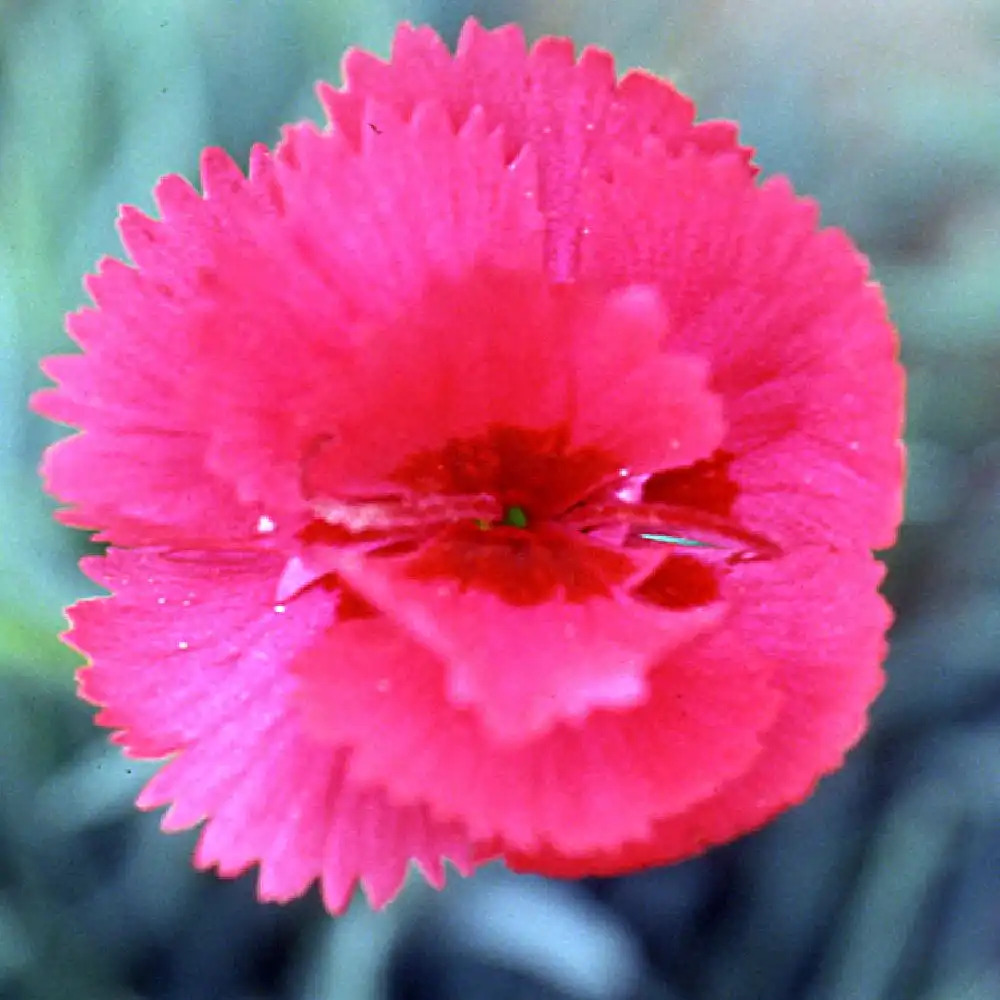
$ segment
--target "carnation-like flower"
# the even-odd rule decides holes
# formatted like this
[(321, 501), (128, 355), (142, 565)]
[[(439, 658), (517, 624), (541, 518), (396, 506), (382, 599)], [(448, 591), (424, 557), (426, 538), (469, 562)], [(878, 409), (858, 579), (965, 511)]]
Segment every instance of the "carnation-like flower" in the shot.
[(230, 877), (257, 863), (261, 899), (289, 900), (318, 879), (327, 907), (339, 912), (359, 882), (376, 906), (396, 894), (412, 861), (438, 886), (447, 860), (464, 874), (495, 857), (516, 869), (566, 876), (621, 872), (683, 858), (751, 830), (807, 795), (859, 737), (880, 682), (889, 612), (877, 590), (883, 571), (871, 551), (891, 544), (900, 517), (902, 380), (895, 336), (863, 256), (781, 177), (761, 184), (730, 123), (694, 123), (692, 102), (644, 71), (617, 78), (609, 54), (547, 37), (528, 50), (517, 27), (488, 31), (470, 20), (453, 56), (430, 29), (399, 28), (388, 63), (356, 50), (347, 55), (343, 88), (319, 87), (330, 124), (288, 126), (275, 149), (255, 148), (246, 176), (220, 150), (204, 153), (201, 194), (176, 175), (157, 184), (158, 220), (126, 207), (119, 224), (132, 265), (105, 259), (87, 285), (95, 305), (71, 316), (69, 330), (84, 352), (45, 362), (57, 386), (36, 398), (40, 412), (83, 430), (50, 449), (43, 470), (69, 524), (97, 531), (110, 548), (82, 568), (112, 595), (76, 604), (67, 640), (87, 657), (80, 689), (130, 756), (169, 759), (139, 797), (142, 808), (169, 805), (162, 825), (171, 831), (204, 822), (194, 861)]

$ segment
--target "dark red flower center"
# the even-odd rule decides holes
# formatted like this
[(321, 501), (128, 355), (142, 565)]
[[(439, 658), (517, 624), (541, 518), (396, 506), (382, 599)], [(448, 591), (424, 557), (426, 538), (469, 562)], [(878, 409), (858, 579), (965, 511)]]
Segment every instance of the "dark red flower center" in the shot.
[[(362, 546), (373, 558), (407, 558), (407, 575), (424, 581), (445, 580), (495, 594), (513, 606), (535, 605), (558, 597), (571, 602), (582, 602), (626, 586), (634, 598), (675, 609), (704, 605), (718, 598), (720, 571), (738, 561), (776, 555), (771, 542), (741, 530), (730, 515), (738, 490), (728, 475), (729, 458), (722, 453), (682, 469), (635, 476), (611, 455), (593, 447), (572, 447), (567, 426), (539, 429), (492, 425), (481, 436), (447, 441), (441, 448), (411, 456), (391, 477), (399, 490), (377, 496), (337, 497), (323, 494), (322, 448), (304, 470), (305, 494), (317, 518), (301, 537), (311, 546)], [(666, 555), (644, 579), (636, 550), (654, 548)]]
[(570, 445), (570, 430), (565, 425), (543, 430), (493, 425), (476, 438), (449, 441), (441, 449), (422, 453), (412, 457), (390, 477), (404, 490), (415, 495), (466, 496), (488, 496), (498, 504), (500, 522), (517, 527), (526, 527), (529, 520), (535, 523), (559, 517), (571, 504), (592, 492), (603, 483), (613, 481), (621, 467), (614, 457), (592, 447), (574, 448)]

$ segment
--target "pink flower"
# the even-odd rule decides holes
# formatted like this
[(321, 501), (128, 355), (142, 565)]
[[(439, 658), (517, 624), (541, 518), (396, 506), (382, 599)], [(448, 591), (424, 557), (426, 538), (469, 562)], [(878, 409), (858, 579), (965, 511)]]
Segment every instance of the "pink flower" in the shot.
[(217, 149), (203, 156), (203, 196), (175, 176), (157, 184), (158, 221), (126, 208), (119, 225), (134, 266), (106, 259), (87, 285), (96, 305), (71, 316), (70, 331), (84, 352), (45, 363), (57, 386), (37, 397), (41, 412), (84, 430), (49, 450), (44, 472), (69, 524), (98, 530), (109, 552), (82, 565), (112, 596), (75, 605), (69, 641), (88, 657), (80, 689), (131, 756), (171, 758), (140, 796), (141, 807), (167, 805), (166, 830), (205, 821), (195, 861), (229, 876), (258, 863), (261, 899), (289, 900), (318, 879), (328, 908), (340, 911), (359, 881), (377, 906), (396, 894), (411, 860), (438, 886), (446, 859), (464, 873), (496, 856), (518, 869), (568, 876), (619, 872), (678, 859), (753, 829), (804, 796), (858, 738), (879, 685), (889, 612), (876, 590), (883, 572), (870, 550), (891, 544), (900, 515), (902, 381), (894, 333), (862, 256), (780, 177), (760, 185), (729, 123), (693, 124), (693, 105), (665, 82), (638, 71), (616, 81), (609, 55), (549, 37), (527, 51), (517, 27), (488, 32), (470, 20), (453, 57), (431, 30), (400, 27), (388, 64), (356, 50), (346, 57), (344, 89), (320, 88), (330, 127), (289, 126), (275, 150), (255, 148), (247, 178)]

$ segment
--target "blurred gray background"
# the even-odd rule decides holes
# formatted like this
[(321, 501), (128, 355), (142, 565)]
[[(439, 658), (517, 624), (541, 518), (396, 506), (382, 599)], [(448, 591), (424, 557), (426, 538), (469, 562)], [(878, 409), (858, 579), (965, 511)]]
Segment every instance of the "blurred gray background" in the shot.
[[(0, 795), (0, 1000), (378, 1000), (558, 1000), (995, 1000), (1000, 997), (1000, 0), (563, 0), (456, 4), (448, 0), (0, 0)], [(41, 355), (66, 350), (61, 316), (83, 300), (79, 279), (103, 252), (119, 253), (113, 222), (120, 201), (151, 208), (151, 184), (165, 171), (193, 176), (200, 147), (218, 143), (244, 158), (253, 140), (275, 141), (280, 122), (319, 114), (310, 88), (317, 77), (337, 79), (340, 54), (351, 43), (386, 53), (396, 20), (432, 22), (451, 43), (468, 12), (493, 25), (518, 19), (530, 34), (564, 33), (614, 50), (621, 69), (638, 64), (666, 74), (697, 99), (703, 116), (738, 117), (766, 173), (783, 172), (823, 203), (826, 222), (846, 226), (873, 260), (903, 335), (911, 386), (909, 509), (887, 588), (898, 613), (887, 688), (866, 741), (808, 803), (754, 836), (683, 865), (624, 878), (567, 883), (513, 877), (494, 867), (437, 895), (415, 881), (386, 913), (372, 915), (361, 900), (337, 921), (326, 917), (314, 896), (283, 908), (255, 904), (252, 877), (228, 883), (190, 870), (191, 835), (166, 837), (130, 804), (151, 768), (121, 759), (73, 696), (75, 657), (57, 643), (62, 606), (89, 590), (74, 566), (86, 539), (53, 525), (34, 473), (40, 450), (57, 432), (25, 412)]]

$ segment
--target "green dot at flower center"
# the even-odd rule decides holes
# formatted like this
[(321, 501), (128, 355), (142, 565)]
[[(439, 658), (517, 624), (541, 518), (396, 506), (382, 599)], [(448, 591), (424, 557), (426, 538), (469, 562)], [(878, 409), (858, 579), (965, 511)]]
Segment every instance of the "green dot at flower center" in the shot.
[(521, 506), (510, 506), (505, 509), (501, 522), (501, 524), (518, 528), (526, 528), (528, 524), (528, 519), (527, 512)]

